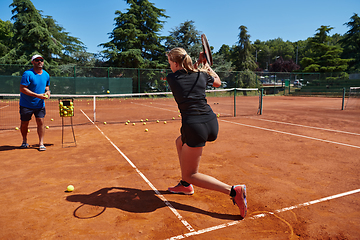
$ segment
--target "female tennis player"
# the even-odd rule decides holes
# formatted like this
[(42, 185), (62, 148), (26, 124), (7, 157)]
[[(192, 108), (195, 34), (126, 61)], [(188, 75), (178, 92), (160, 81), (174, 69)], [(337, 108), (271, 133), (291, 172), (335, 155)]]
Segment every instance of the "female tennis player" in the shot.
[[(244, 218), (247, 212), (246, 185), (238, 185), (230, 186), (210, 176), (198, 172), (201, 157), (203, 149), (207, 141), (215, 141), (218, 133), (218, 123), (216, 115), (207, 103), (205, 91), (208, 85), (218, 87), (222, 84), (219, 77), (211, 68), (206, 61), (204, 54), (200, 53), (199, 60), (193, 65), (191, 58), (183, 48), (177, 47), (168, 52), (167, 56), (170, 67), (173, 73), (167, 75), (167, 80), (180, 110), (182, 118), (181, 134), (176, 140), (176, 145), (181, 169), (182, 179), (175, 187), (168, 188), (169, 192), (186, 194), (190, 195), (194, 193), (193, 185), (207, 189), (221, 192), (230, 195), (233, 201), (240, 208), (240, 215)], [(204, 66), (200, 69), (197, 69), (200, 63)]]

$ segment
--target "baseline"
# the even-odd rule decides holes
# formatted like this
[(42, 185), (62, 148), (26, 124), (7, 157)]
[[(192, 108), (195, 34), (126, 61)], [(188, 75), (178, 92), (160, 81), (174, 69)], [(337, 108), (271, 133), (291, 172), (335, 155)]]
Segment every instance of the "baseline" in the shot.
[(329, 201), (338, 198), (358, 193), (360, 193), (360, 189), (356, 189), (356, 190), (346, 192), (331, 196), (315, 200), (285, 208), (277, 210), (273, 212), (263, 213), (255, 215), (251, 217), (249, 217), (243, 220), (240, 220), (234, 221), (216, 226), (211, 227), (188, 233), (176, 236), (167, 239), (165, 240), (170, 240), (183, 239), (191, 236), (198, 235), (221, 229), (239, 224), (240, 223), (245, 220), (254, 220), (265, 217), (269, 215), (274, 215), (275, 213), (279, 213), (288, 211), (305, 206), (309, 206), (315, 204), (326, 201)]

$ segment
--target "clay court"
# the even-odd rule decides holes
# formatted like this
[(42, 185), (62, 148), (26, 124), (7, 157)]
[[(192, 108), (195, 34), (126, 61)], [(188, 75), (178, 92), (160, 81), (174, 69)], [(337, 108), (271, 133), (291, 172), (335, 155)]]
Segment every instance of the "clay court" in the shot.
[[(360, 235), (360, 165), (359, 161), (360, 145), (360, 109), (341, 110), (342, 98), (264, 96), (263, 115), (257, 115), (259, 98), (250, 96), (237, 99), (235, 118), (232, 98), (209, 98), (209, 103), (219, 116), (220, 131), (217, 141), (206, 144), (199, 170), (229, 184), (247, 184), (248, 214), (244, 220), (239, 217), (239, 211), (227, 195), (195, 187), (195, 194), (191, 196), (172, 194), (166, 191), (168, 187), (176, 185), (180, 179), (180, 171), (174, 142), (178, 135), (181, 121), (173, 98), (105, 99), (96, 105), (97, 111), (94, 117), (92, 99), (75, 100), (74, 130), (77, 142), (75, 146), (68, 118), (64, 118), (65, 125), (64, 129), (58, 111), (57, 100), (46, 100), (48, 110), (45, 122), (50, 128), (46, 130), (45, 143), (47, 149), (44, 153), (38, 151), (35, 119), (31, 121), (28, 139), (31, 149), (19, 149), (21, 142), (20, 132), (14, 129), (19, 122), (0, 132), (0, 181), (2, 192), (0, 199), (1, 210), (0, 221), (0, 239), (292, 239), (358, 239)], [(6, 117), (19, 119), (18, 110), (10, 110), (4, 100), (1, 106), (2, 124), (12, 124)], [(74, 192), (65, 192), (69, 184), (76, 186)]]

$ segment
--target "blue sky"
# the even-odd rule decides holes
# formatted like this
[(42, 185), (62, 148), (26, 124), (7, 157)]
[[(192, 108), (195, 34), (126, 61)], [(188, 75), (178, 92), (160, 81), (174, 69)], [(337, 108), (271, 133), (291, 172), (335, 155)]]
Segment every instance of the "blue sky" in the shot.
[[(166, 9), (165, 14), (169, 16), (164, 25), (161, 35), (167, 36), (171, 30), (188, 20), (194, 21), (197, 30), (207, 35), (210, 45), (214, 47), (215, 53), (224, 44), (231, 46), (238, 42), (239, 26), (246, 26), (253, 42), (258, 39), (264, 41), (281, 37), (284, 41), (288, 40), (293, 42), (306, 39), (313, 36), (321, 25), (330, 26), (334, 28), (330, 33), (331, 35), (336, 33), (343, 34), (349, 30), (344, 24), (348, 22), (355, 12), (360, 16), (360, 0), (304, 0), (300, 1), (278, 0), (267, 1), (263, 0), (252, 1), (236, 0), (210, 0), (206, 1), (192, 0), (150, 0), (157, 8)], [(71, 36), (78, 37), (86, 46), (88, 51), (95, 53), (104, 49), (96, 46), (109, 41), (108, 35), (114, 27), (115, 10), (126, 12), (129, 6), (122, 0), (105, 0), (101, 1), (77, 0), (64, 0), (60, 1), (42, 0), (31, 0), (37, 10), (43, 10), (42, 14), (52, 16)], [(12, 0), (0, 0), (0, 19), (4, 21), (8, 20), (12, 17), (10, 4)]]

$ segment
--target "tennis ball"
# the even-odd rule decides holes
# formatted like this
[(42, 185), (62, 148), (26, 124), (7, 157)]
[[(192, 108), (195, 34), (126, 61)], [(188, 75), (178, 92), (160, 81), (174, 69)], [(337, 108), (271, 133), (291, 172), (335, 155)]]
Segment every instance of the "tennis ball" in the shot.
[(217, 117), (220, 117), (220, 113), (219, 114), (218, 112)]
[(128, 122), (125, 122), (125, 125), (128, 125)]
[(49, 126), (46, 126), (46, 129), (49, 129)]
[(148, 119), (144, 120), (147, 121), (148, 121)]
[(19, 130), (19, 128), (17, 127), (15, 127), (15, 130)]
[(133, 126), (135, 126), (135, 123), (133, 123)]
[(51, 121), (54, 121), (53, 117), (52, 119), (51, 117)]
[(145, 132), (148, 132), (148, 129), (145, 129)]
[(143, 122), (143, 125), (146, 125), (146, 122)]
[(174, 120), (175, 120), (175, 117), (171, 118)]
[(130, 123), (130, 120), (126, 121), (129, 123)]
[(143, 122), (143, 119), (139, 120), (142, 122)]
[(181, 117), (181, 115), (178, 115), (178, 117)]
[(165, 124), (168, 122), (164, 121), (164, 125)]
[(74, 186), (72, 185), (70, 185), (67, 187), (67, 191), (70, 192), (74, 191)]
[(47, 98), (48, 98), (48, 95), (46, 94), (43, 95)]
[(159, 120), (155, 121), (158, 123), (159, 123)]
[(105, 125), (108, 123), (104, 122)]
[(107, 91), (108, 95), (110, 92), (108, 89)]
[(30, 129), (28, 129), (28, 132), (30, 132)]

